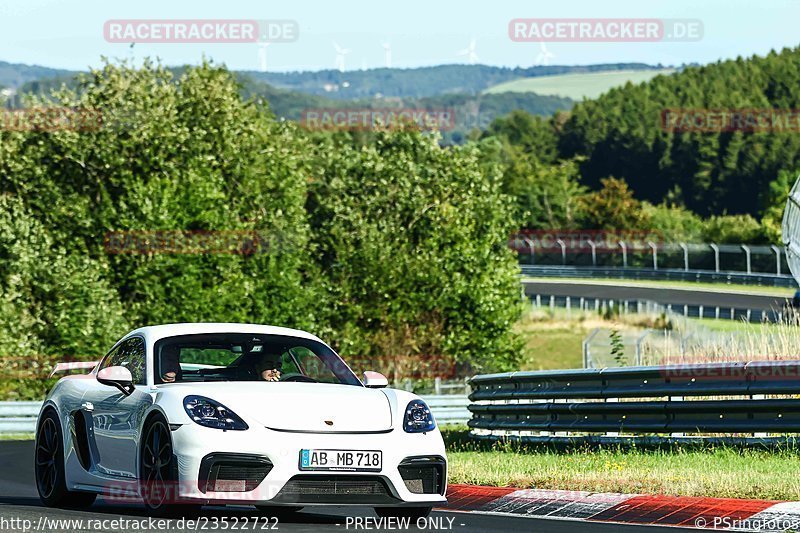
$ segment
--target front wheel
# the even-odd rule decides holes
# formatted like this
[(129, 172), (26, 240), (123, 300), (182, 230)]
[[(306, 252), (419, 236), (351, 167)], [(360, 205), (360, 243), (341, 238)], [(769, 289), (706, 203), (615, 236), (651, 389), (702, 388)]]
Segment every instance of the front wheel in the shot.
[(143, 432), (144, 437), (140, 457), (140, 489), (143, 502), (149, 514), (156, 516), (172, 516), (198, 513), (200, 505), (187, 505), (178, 503), (178, 478), (176, 461), (174, 457), (169, 427), (163, 418), (157, 417), (148, 423)]
[(47, 507), (81, 508), (90, 506), (95, 500), (97, 495), (94, 493), (69, 491), (66, 486), (63, 447), (63, 436), (59, 419), (54, 410), (48, 409), (41, 418), (37, 428), (35, 444), (35, 474), (37, 490), (41, 500)]
[(413, 520), (427, 517), (432, 510), (432, 507), (376, 507), (375, 511), (378, 516), (382, 518), (390, 518), (394, 517), (401, 518), (409, 518)]

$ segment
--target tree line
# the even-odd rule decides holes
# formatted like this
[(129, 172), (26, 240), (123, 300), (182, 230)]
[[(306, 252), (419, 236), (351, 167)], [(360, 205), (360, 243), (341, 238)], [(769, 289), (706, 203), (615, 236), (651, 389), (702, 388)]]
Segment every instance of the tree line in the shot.
[(545, 119), (518, 112), (499, 118), (478, 136), (487, 160), (503, 166), (504, 191), (516, 197), (518, 226), (533, 228), (660, 229), (667, 238), (699, 241), (780, 243), (780, 220), (788, 192), (800, 169), (800, 129), (726, 128), (682, 131), (664, 127), (665, 110), (779, 110), (787, 116), (800, 108), (800, 50), (796, 48), (745, 59), (741, 57), (704, 66), (692, 66), (670, 75), (660, 75), (645, 83), (614, 88), (595, 100), (585, 100), (567, 111)]

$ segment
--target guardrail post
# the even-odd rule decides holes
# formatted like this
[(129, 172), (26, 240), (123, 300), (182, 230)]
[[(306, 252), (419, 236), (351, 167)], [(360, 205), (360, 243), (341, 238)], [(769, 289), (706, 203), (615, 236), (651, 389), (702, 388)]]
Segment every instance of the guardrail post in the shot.
[(625, 242), (620, 240), (618, 242), (622, 250), (623, 258), (623, 268), (627, 268), (628, 264), (627, 257), (627, 247)]
[(531, 239), (526, 238), (528, 237), (524, 237), (523, 239), (528, 245), (528, 246), (530, 250), (530, 264), (534, 265), (535, 263), (535, 242)]
[(556, 241), (559, 245), (561, 249), (562, 262), (562, 266), (566, 266), (566, 247), (565, 242), (561, 239), (557, 239), (557, 241)]
[(779, 247), (775, 245), (771, 245), (771, 249), (775, 252), (776, 256), (776, 273), (777, 275), (781, 275), (781, 261), (780, 257), (781, 251)]
[(745, 251), (746, 257), (746, 270), (748, 274), (751, 274), (751, 253), (750, 249), (747, 245), (743, 244), (740, 244), (741, 248)]
[(441, 377), (436, 377), (434, 380), (434, 392), (437, 396), (441, 394)]
[(550, 298), (549, 306), (550, 310), (554, 312), (555, 303), (555, 299), (554, 295), (551, 295)]
[(658, 270), (657, 248), (657, 247), (652, 241), (648, 241), (648, 245), (651, 247), (653, 254), (653, 268), (654, 270)]
[(719, 250), (719, 249), (718, 245), (712, 243), (709, 245), (714, 252), (715, 262), (715, 272), (719, 273), (720, 271)]
[(704, 317), (703, 318), (704, 312), (704, 307), (705, 306), (701, 305), (699, 307), (699, 319), (701, 319), (701, 321)]
[(679, 243), (679, 245), (682, 249), (684, 253), (684, 270), (687, 271), (689, 270), (688, 246), (684, 243)]
[(589, 240), (587, 241), (591, 248), (592, 262), (593, 267), (596, 267), (597, 265), (596, 249), (596, 245), (593, 240)]
[(568, 295), (566, 298), (566, 303), (565, 301), (567, 316), (568, 318), (571, 317), (571, 299)]

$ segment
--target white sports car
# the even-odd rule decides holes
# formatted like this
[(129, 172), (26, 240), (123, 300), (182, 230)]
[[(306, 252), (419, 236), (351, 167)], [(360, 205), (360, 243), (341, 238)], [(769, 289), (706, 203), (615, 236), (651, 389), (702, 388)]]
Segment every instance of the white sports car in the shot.
[(59, 364), (54, 372), (68, 367), (93, 366), (91, 373), (62, 377), (45, 400), (37, 422), (35, 467), (37, 486), (42, 501), (49, 506), (89, 506), (98, 494), (141, 499), (152, 514), (169, 514), (188, 505), (251, 504), (267, 512), (290, 512), (308, 505), (372, 505), (380, 516), (425, 516), (433, 506), (445, 503), (447, 465), (443, 441), (427, 404), (409, 392), (387, 388), (387, 379), (376, 372), (365, 372), (363, 383), (331, 348), (308, 332), (262, 325), (197, 323), (145, 327), (128, 333), (97, 363)]

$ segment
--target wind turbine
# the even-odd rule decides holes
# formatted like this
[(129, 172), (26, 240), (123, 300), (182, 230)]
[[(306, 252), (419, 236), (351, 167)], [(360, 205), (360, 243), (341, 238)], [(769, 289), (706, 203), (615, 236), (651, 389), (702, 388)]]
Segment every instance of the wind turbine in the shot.
[(385, 41), (382, 45), (385, 55), (385, 68), (392, 68), (392, 57), (391, 44)]
[(335, 67), (341, 72), (345, 72), (345, 56), (353, 50), (345, 48), (341, 48), (336, 42), (332, 42), (336, 52)]
[(267, 48), (270, 44), (270, 42), (259, 42), (258, 44), (259, 48), (258, 53), (258, 58), (260, 70), (262, 72), (267, 72)]
[(544, 41), (540, 41), (540, 52), (536, 59), (537, 64), (545, 66), (549, 65), (550, 60), (556, 56), (546, 48)]
[(476, 53), (476, 39), (472, 38), (468, 47), (458, 52), (458, 56), (466, 56), (468, 64), (476, 64), (479, 59)]

